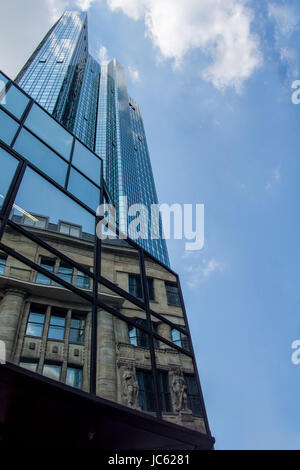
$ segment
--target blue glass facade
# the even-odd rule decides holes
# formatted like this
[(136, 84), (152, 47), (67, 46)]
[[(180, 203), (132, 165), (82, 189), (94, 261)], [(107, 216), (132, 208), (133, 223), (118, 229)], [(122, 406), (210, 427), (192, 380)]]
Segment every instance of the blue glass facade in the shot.
[[(127, 205), (143, 204), (151, 214), (151, 204), (158, 204), (156, 191), (141, 113), (139, 108), (133, 99), (128, 96), (124, 69), (115, 59), (101, 67), (95, 59), (88, 54), (87, 13), (67, 11), (49, 32), (18, 76), (17, 81), (21, 87), (87, 146), (98, 154), (103, 160), (104, 177), (113, 200), (117, 208), (118, 221), (121, 229), (127, 226), (130, 220), (123, 209), (118, 207), (119, 197), (127, 197)], [(135, 241), (164, 264), (169, 265), (169, 259), (165, 240), (161, 238), (152, 240), (150, 225), (147, 230), (141, 223), (141, 237)], [(71, 170), (68, 183), (74, 188), (79, 185), (79, 181), (82, 176), (77, 170)], [(93, 195), (86, 195), (84, 189), (81, 194), (85, 202), (93, 206)], [(162, 232), (161, 220), (153, 227), (161, 236)], [(85, 164), (90, 166), (91, 161), (85, 160), (77, 169), (82, 172)]]

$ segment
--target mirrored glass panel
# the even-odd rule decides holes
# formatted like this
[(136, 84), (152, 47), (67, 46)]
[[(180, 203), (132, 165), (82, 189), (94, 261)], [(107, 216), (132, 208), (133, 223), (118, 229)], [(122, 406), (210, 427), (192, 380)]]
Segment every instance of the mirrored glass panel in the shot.
[(62, 186), (64, 186), (67, 173), (68, 165), (65, 161), (41, 142), (25, 129), (23, 127), (14, 145), (14, 149), (22, 156), (31, 162), (42, 171)]
[(0, 110), (0, 139), (4, 142), (9, 145), (11, 145), (13, 139), (19, 127), (18, 123), (13, 119), (7, 115), (4, 111)]
[(1, 167), (0, 176), (0, 210), (2, 206), (7, 193), (19, 163), (19, 161), (10, 154), (0, 147), (0, 169)]
[(16, 223), (35, 224), (43, 223), (46, 218), (48, 230), (65, 235), (81, 243), (93, 243), (95, 230), (95, 218), (87, 211), (65, 194), (30, 168), (27, 168), (17, 195), (13, 211), (11, 217)]
[(0, 72), (0, 94), (3, 91), (9, 80)]
[(73, 140), (72, 135), (66, 130), (44, 111), (38, 106), (34, 104), (25, 122), (25, 125), (56, 151), (65, 158), (69, 161)]
[[(24, 235), (14, 228), (8, 223), (5, 229), (2, 239), (2, 243), (11, 248), (20, 254), (66, 282), (85, 291), (90, 294), (92, 293), (92, 277), (67, 262)], [(67, 255), (73, 260), (92, 273), (93, 267), (93, 257), (89, 251), (83, 256), (84, 251), (82, 248), (82, 256), (80, 256), (79, 245), (75, 245), (73, 249), (68, 239), (60, 236), (60, 234), (53, 232), (47, 230), (47, 223), (45, 220), (45, 226), (35, 228), (22, 223), (23, 228), (31, 232), (40, 239), (55, 248), (60, 247), (62, 252)], [(47, 276), (38, 272), (36, 279), (31, 280), (37, 284), (51, 286), (58, 285), (55, 281), (51, 279)], [(0, 269), (10, 270), (10, 266), (1, 264), (1, 257), (0, 260)], [(83, 260), (85, 264), (81, 264)]]
[(11, 113), (18, 119), (22, 119), (21, 118), (26, 108), (29, 103), (29, 98), (23, 93), (13, 85), (12, 85), (2, 98), (0, 104)]
[(143, 325), (147, 324), (146, 318), (146, 314), (145, 310), (123, 297), (123, 296), (108, 288), (104, 285), (98, 282), (98, 300), (103, 303), (107, 306), (115, 310), (139, 324), (139, 323)]
[(8, 361), (49, 378), (83, 390), (89, 392), (90, 379), (91, 317), (92, 307), (91, 303), (67, 289), (57, 284), (53, 285), (49, 282), (37, 283), (38, 274), (35, 270), (11, 256), (1, 251), (1, 256), (5, 256), (7, 266), (4, 274), (0, 276), (0, 287), (2, 295), (2, 300), (0, 304), (0, 340), (5, 342)]
[[(188, 336), (181, 331), (176, 328), (176, 325), (170, 325), (159, 318), (158, 318), (151, 314), (151, 319), (153, 327), (154, 332), (161, 336), (163, 338), (169, 341), (179, 347), (186, 350), (186, 351), (190, 352), (191, 348), (190, 347), (190, 340)], [(155, 339), (156, 346), (160, 347), (159, 341)], [(182, 326), (180, 325), (182, 329)]]
[(102, 397), (136, 410), (154, 414), (156, 413), (156, 406), (151, 361), (149, 347), (149, 338), (147, 334), (108, 313), (108, 312), (99, 308), (98, 317), (98, 323), (97, 394)]
[(155, 348), (156, 364), (158, 375), (159, 388), (163, 419), (194, 430), (202, 433), (206, 433), (200, 392), (193, 364), (192, 358), (173, 349), (161, 343), (161, 348)]
[(68, 191), (72, 193), (75, 196), (81, 201), (91, 208), (96, 211), (99, 205), (100, 201), (100, 189), (98, 188), (92, 183), (83, 176), (77, 171), (75, 169), (71, 168), (68, 186)]
[(101, 177), (101, 160), (77, 140), (76, 139), (73, 156), (72, 163), (75, 166), (98, 185), (100, 185)]

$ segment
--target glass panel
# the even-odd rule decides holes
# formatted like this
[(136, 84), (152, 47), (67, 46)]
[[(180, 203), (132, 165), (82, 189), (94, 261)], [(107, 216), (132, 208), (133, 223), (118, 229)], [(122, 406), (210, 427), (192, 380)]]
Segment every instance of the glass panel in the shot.
[(67, 384), (73, 387), (81, 389), (82, 387), (82, 369), (69, 367), (67, 369), (66, 384)]
[(72, 164), (75, 166), (98, 185), (100, 185), (101, 177), (101, 162), (99, 158), (98, 158), (90, 151), (78, 141), (76, 141), (73, 155)]
[[(154, 331), (158, 334), (163, 338), (180, 347), (190, 352), (190, 342), (189, 337), (180, 331), (176, 329), (176, 325), (172, 326), (166, 323), (153, 315), (151, 315), (151, 320), (154, 327)], [(158, 339), (156, 341), (156, 347), (160, 347)], [(183, 324), (180, 326), (184, 328)]]
[[(177, 285), (177, 279), (175, 275), (155, 261), (145, 255), (145, 268), (147, 277), (152, 279), (152, 297), (155, 300), (150, 300), (150, 308), (154, 311), (166, 317), (170, 321), (181, 326), (185, 326), (184, 316), (180, 301), (179, 292)], [(151, 294), (151, 285), (148, 293)]]
[(131, 342), (131, 326), (125, 321), (121, 320), (102, 309), (98, 310), (98, 348), (97, 395), (112, 401), (117, 402), (134, 409), (151, 413), (155, 413), (156, 407), (153, 386), (150, 352), (148, 348), (149, 339), (145, 333), (145, 342), (144, 346), (137, 346)]
[[(92, 303), (59, 285), (39, 284), (35, 282), (38, 273), (32, 268), (9, 255), (8, 260), (9, 269), (6, 278), (0, 276), (0, 289), (3, 294), (3, 298), (0, 304), (0, 340), (5, 341), (6, 347), (7, 361), (28, 368), (36, 372), (72, 385), (69, 377), (67, 382), (67, 368), (82, 369), (82, 390), (89, 392), (90, 372), (90, 350)], [(72, 342), (71, 326), (78, 327), (78, 331), (84, 330), (84, 334), (78, 333), (81, 341)], [(28, 247), (22, 246), (25, 257)], [(78, 318), (82, 319), (80, 323), (73, 323)], [(60, 370), (52, 368), (53, 365), (61, 368)], [(73, 385), (78, 386), (78, 382)]]
[[(2, 242), (7, 246), (13, 249), (20, 254), (50, 272), (55, 274), (60, 278), (69, 283), (77, 286), (76, 278), (73, 274), (78, 271), (60, 258), (16, 230), (11, 226), (7, 224), (3, 237)], [(30, 280), (35, 283), (46, 286), (54, 286), (58, 284), (42, 273), (37, 273), (37, 277)], [(51, 244), (62, 247), (62, 252), (64, 248), (68, 249), (68, 244), (65, 245), (60, 239), (54, 236)], [(5, 262), (5, 270), (6, 276), (10, 276), (12, 270), (14, 273), (14, 268), (10, 265), (10, 261), (8, 258)], [(48, 242), (51, 235), (47, 232), (39, 231), (38, 234), (44, 241)], [(77, 259), (74, 261), (81, 261), (79, 248), (77, 246)], [(76, 247), (74, 247), (74, 258), (75, 256)], [(93, 258), (91, 257), (90, 261), (93, 262)], [(91, 288), (92, 286), (92, 282), (90, 282)]]
[(45, 145), (24, 129), (22, 129), (14, 145), (14, 149), (21, 155), (31, 162), (37, 167), (62, 186), (64, 186), (68, 167), (68, 164), (59, 157)]
[(49, 182), (36, 173), (33, 169), (27, 168), (21, 185), (17, 195), (12, 218), (17, 223), (22, 223), (24, 216), (31, 219), (38, 220), (38, 216), (32, 214), (38, 214), (48, 218), (48, 230), (58, 233), (59, 229), (59, 225), (61, 221), (71, 224), (79, 225), (81, 229), (81, 236), (82, 242), (94, 242), (95, 218), (88, 212), (61, 191), (55, 187)]
[(12, 85), (4, 96), (1, 100), (0, 103), (3, 107), (9, 111), (19, 119), (21, 118), (29, 102), (29, 98), (28, 98), (18, 89), (13, 85)]
[(69, 181), (68, 186), (68, 190), (81, 201), (91, 208), (96, 211), (99, 205), (100, 201), (100, 189), (95, 186), (84, 177), (78, 172), (74, 169), (71, 168)]
[(74, 311), (72, 313), (70, 328), (69, 341), (72, 342), (79, 343), (83, 343), (85, 335), (86, 321), (84, 312), (80, 312)]
[(137, 322), (137, 326), (139, 321), (146, 321), (146, 313), (143, 309), (131, 302), (112, 290), (108, 288), (102, 284), (98, 283), (98, 300), (110, 307), (116, 310), (125, 316)]
[(19, 125), (16, 121), (7, 115), (4, 111), (0, 110), (0, 139), (6, 143), (6, 144), (10, 145), (18, 129)]
[(25, 125), (55, 150), (61, 155), (68, 160), (70, 159), (70, 155), (73, 141), (73, 137), (59, 124), (52, 118), (43, 110), (38, 106), (34, 104), (26, 120)]
[(163, 419), (188, 428), (205, 433), (206, 431), (203, 416), (200, 394), (197, 382), (192, 358), (173, 349), (160, 342), (160, 348), (155, 349), (156, 361), (162, 408), (163, 412)]
[(0, 176), (0, 208), (2, 207), (3, 201), (6, 196), (7, 192), (9, 188), (19, 163), (19, 161), (12, 156), (10, 154), (0, 147), (0, 169), (1, 167)]
[(0, 71), (0, 93), (2, 92), (9, 81)]

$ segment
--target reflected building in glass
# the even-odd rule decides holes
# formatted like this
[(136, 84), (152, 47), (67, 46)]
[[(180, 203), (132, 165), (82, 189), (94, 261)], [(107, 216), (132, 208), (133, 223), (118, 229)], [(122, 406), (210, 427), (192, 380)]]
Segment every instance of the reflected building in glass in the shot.
[[(48, 33), (16, 78), (16, 82), (33, 98), (91, 149), (102, 157), (105, 180), (117, 211), (117, 218), (120, 228), (125, 232), (130, 221), (124, 206), (119, 207), (119, 197), (127, 198), (127, 207), (137, 204), (143, 204), (151, 214), (151, 204), (158, 204), (158, 201), (142, 117), (138, 104), (128, 95), (124, 68), (114, 59), (109, 64), (100, 66), (88, 51), (87, 13), (67, 11)], [(169, 260), (166, 243), (162, 236), (162, 227), (161, 220), (153, 221), (152, 231), (158, 234), (157, 239), (150, 239), (151, 230), (150, 221), (141, 222), (141, 236), (136, 242), (165, 264), (169, 266)]]
[[(0, 346), (6, 350), (6, 363), (0, 366), (0, 442), (7, 447), (55, 448), (65, 446), (103, 450), (174, 449), (213, 449), (214, 441), (210, 431), (178, 275), (145, 248), (129, 239), (120, 240), (118, 230), (104, 241), (95, 236), (102, 222), (96, 215), (96, 208), (105, 201), (112, 203), (112, 198), (104, 175), (109, 175), (111, 159), (101, 158), (101, 153), (107, 155), (109, 150), (95, 152), (84, 137), (90, 132), (80, 119), (74, 119), (72, 131), (53, 116), (53, 110), (46, 110), (13, 81), (0, 72)], [(137, 134), (143, 129), (137, 105), (130, 98), (126, 114)], [(88, 97), (92, 83), (90, 72), (79, 69), (72, 80), (79, 80)], [(111, 83), (111, 74), (124, 72), (114, 60), (104, 69), (105, 82)], [(97, 121), (95, 145), (104, 145), (96, 136), (109, 125)], [(76, 23), (78, 38), (85, 24), (85, 15), (77, 14), (82, 23)], [(77, 110), (89, 106), (81, 94), (78, 98)], [(101, 97), (104, 92), (100, 87), (96, 102), (104, 106)], [(93, 116), (96, 109), (90, 102), (89, 111)], [(109, 99), (120, 93), (115, 87)], [(71, 101), (68, 112), (62, 112), (71, 119)], [(128, 127), (124, 118), (117, 126)], [(89, 57), (86, 61), (96, 68), (95, 62)], [(140, 174), (144, 177), (141, 163)], [(111, 119), (110, 113), (103, 114)]]

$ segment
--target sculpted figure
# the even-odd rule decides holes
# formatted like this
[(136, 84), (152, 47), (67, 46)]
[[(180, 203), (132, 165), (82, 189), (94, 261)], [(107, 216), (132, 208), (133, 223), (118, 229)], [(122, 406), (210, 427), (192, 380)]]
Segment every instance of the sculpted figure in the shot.
[(174, 408), (176, 412), (184, 411), (188, 409), (187, 402), (187, 389), (184, 378), (180, 370), (174, 370), (173, 375), (171, 383), (171, 388), (173, 399)]
[(133, 367), (125, 367), (122, 372), (121, 378), (122, 382), (122, 393), (123, 403), (127, 406), (135, 408), (139, 408), (138, 401), (138, 386), (135, 374)]

